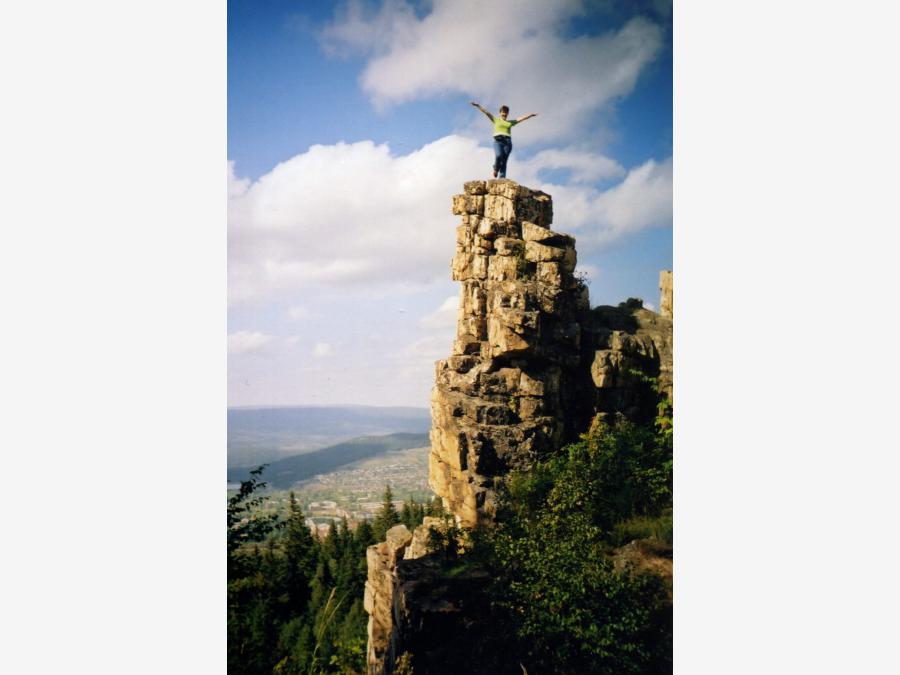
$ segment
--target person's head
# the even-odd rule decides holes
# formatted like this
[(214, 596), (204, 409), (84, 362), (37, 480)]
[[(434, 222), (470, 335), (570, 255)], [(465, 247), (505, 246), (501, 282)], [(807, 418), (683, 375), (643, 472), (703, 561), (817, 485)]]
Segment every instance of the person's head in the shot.
[(499, 110), (500, 116), (504, 119), (506, 119), (508, 115), (509, 111), (509, 110), (508, 106), (504, 105), (502, 106), (501, 106)]

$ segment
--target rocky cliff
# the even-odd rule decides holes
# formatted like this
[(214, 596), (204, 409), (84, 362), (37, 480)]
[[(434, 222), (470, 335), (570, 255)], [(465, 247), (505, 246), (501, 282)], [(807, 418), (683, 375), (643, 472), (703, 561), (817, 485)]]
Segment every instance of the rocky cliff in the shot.
[[(575, 238), (552, 229), (553, 213), (551, 196), (506, 179), (468, 182), (452, 200), (452, 213), (461, 216), (451, 273), (461, 285), (457, 332), (449, 357), (437, 362), (431, 402), (432, 418), (429, 482), (463, 528), (491, 522), (495, 514), (497, 493), (505, 476), (513, 469), (525, 469), (586, 431), (593, 417), (615, 415), (638, 419), (655, 415), (655, 392), (647, 392), (647, 377), (656, 378), (660, 389), (672, 397), (672, 272), (660, 274), (661, 315), (644, 309), (639, 299), (591, 309), (588, 290), (576, 273)], [(471, 641), (466, 636), (478, 613), (479, 575), (451, 580), (439, 573), (440, 562), (428, 555), (424, 545), (428, 527), (440, 525), (430, 521), (411, 533), (402, 525), (391, 529), (385, 542), (369, 548), (365, 606), (370, 615), (368, 657), (370, 673), (392, 672), (404, 652), (415, 652), (417, 664), (448, 664), (447, 636), (453, 634), (460, 645)], [(436, 630), (443, 638), (443, 646), (429, 641)]]
[[(410, 659), (415, 654), (416, 672), (471, 672), (472, 654), (479, 631), (477, 627), (479, 618), (487, 615), (484, 596), (481, 592), (488, 580), (486, 574), (476, 568), (467, 568), (461, 574), (447, 575), (447, 559), (427, 552), (428, 529), (446, 530), (447, 524), (443, 519), (426, 517), (424, 523), (412, 533), (402, 524), (389, 529), (385, 541), (370, 547), (367, 552), (368, 575), (363, 606), (369, 614), (367, 660), (369, 674), (376, 675), (394, 672), (406, 653)], [(459, 649), (467, 644), (469, 649)]]
[(453, 212), (463, 218), (457, 230), (457, 251), (451, 265), (453, 279), (461, 282), (457, 335), (449, 357), (436, 363), (436, 384), (432, 394), (430, 485), (464, 526), (471, 526), (494, 513), (495, 480), (515, 468), (523, 468), (561, 443), (568, 431), (578, 428), (588, 412), (577, 393), (587, 385), (581, 366), (582, 318), (589, 308), (588, 290), (574, 275), (577, 260), (574, 238), (551, 230), (553, 204), (549, 196), (506, 180), (466, 182), (464, 193), (453, 197)]

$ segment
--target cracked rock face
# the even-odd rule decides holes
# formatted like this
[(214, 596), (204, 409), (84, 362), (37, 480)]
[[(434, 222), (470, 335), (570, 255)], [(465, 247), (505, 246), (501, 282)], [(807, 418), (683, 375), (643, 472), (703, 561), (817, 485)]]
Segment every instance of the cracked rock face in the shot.
[(386, 541), (367, 547), (367, 562), (368, 576), (365, 584), (364, 609), (370, 615), (368, 623), (367, 660), (371, 672), (383, 673), (385, 656), (389, 650), (394, 629), (393, 615), (394, 573), (398, 561), (402, 559), (413, 540), (413, 535), (402, 523), (387, 531)]
[(672, 368), (671, 271), (660, 274), (662, 315), (628, 304), (590, 309), (588, 290), (574, 275), (577, 259), (574, 237), (551, 229), (553, 213), (551, 196), (504, 179), (466, 182), (463, 193), (452, 197), (452, 212), (461, 217), (451, 269), (452, 278), (461, 284), (457, 332), (449, 357), (436, 363), (435, 385), (431, 397), (432, 419), (429, 485), (466, 527), (493, 518), (498, 480), (513, 469), (523, 469), (586, 429), (594, 413), (639, 416), (645, 407), (635, 370), (657, 377), (662, 390), (672, 396)]
[[(437, 362), (431, 401), (432, 417), (429, 483), (463, 527), (494, 519), (498, 484), (513, 469), (525, 469), (588, 429), (592, 419), (621, 416), (636, 420), (656, 413), (656, 393), (648, 400), (644, 376), (655, 378), (660, 390), (672, 398), (672, 272), (660, 274), (661, 314), (643, 309), (640, 301), (590, 308), (588, 290), (573, 276), (577, 259), (573, 237), (550, 229), (553, 215), (551, 197), (507, 180), (466, 182), (463, 193), (452, 198), (453, 213), (461, 216), (451, 276), (461, 284), (456, 336), (449, 357)], [(451, 579), (444, 574), (440, 555), (427, 552), (428, 529), (448, 526), (442, 519), (429, 518), (412, 533), (401, 524), (388, 531), (386, 541), (369, 547), (364, 609), (369, 613), (368, 674), (390, 673), (402, 654), (412, 655), (417, 672), (472, 672), (471, 651), (458, 647), (467, 644), (485, 612), (482, 589), (486, 580), (477, 569)], [(621, 551), (621, 563), (664, 569), (666, 561), (625, 547)]]
[(495, 479), (514, 469), (526, 467), (561, 443), (571, 412), (560, 392), (572, 390), (582, 353), (581, 316), (590, 309), (587, 290), (574, 276), (577, 257), (574, 237), (551, 230), (552, 202), (550, 196), (504, 179), (466, 182), (463, 194), (453, 196), (452, 211), (463, 218), (457, 230), (456, 254), (451, 264), (452, 278), (461, 282), (457, 332), (450, 357), (436, 363), (436, 383), (431, 396), (432, 420), (429, 484), (464, 525), (471, 526), (494, 513)]
[[(590, 375), (595, 388), (594, 403), (595, 411), (604, 415), (620, 413), (631, 419), (640, 419), (648, 414), (646, 397), (637, 375), (638, 371), (656, 378), (660, 391), (673, 401), (673, 356), (672, 319), (642, 308), (615, 307), (603, 306), (592, 310), (584, 326), (585, 332), (589, 337), (585, 342), (590, 348)], [(652, 415), (653, 402), (650, 403)]]

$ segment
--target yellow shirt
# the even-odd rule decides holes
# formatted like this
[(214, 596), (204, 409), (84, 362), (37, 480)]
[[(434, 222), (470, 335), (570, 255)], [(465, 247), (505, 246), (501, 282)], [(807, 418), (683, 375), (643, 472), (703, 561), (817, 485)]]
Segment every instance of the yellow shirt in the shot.
[(494, 116), (494, 136), (500, 135), (511, 136), (510, 131), (511, 127), (518, 123), (516, 120), (505, 120), (499, 116)]

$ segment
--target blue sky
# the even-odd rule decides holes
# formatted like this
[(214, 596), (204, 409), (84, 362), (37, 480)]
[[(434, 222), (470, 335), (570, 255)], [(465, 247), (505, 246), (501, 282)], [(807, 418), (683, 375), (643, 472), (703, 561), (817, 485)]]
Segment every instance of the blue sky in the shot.
[(556, 229), (576, 236), (580, 269), (589, 276), (592, 304), (612, 304), (634, 295), (656, 307), (658, 270), (672, 268), (672, 96), (671, 5), (665, 2), (471, 2), (456, 0), (333, 3), (235, 0), (228, 3), (229, 313), (228, 405), (347, 403), (427, 406), (434, 360), (447, 356), (453, 338), (458, 284), (448, 279), (457, 217), (450, 215), (450, 198), (466, 180), (490, 177), (490, 123), (467, 102), (475, 99), (491, 110), (508, 103), (513, 118), (534, 111), (539, 116), (515, 128), (508, 177), (553, 195)]

